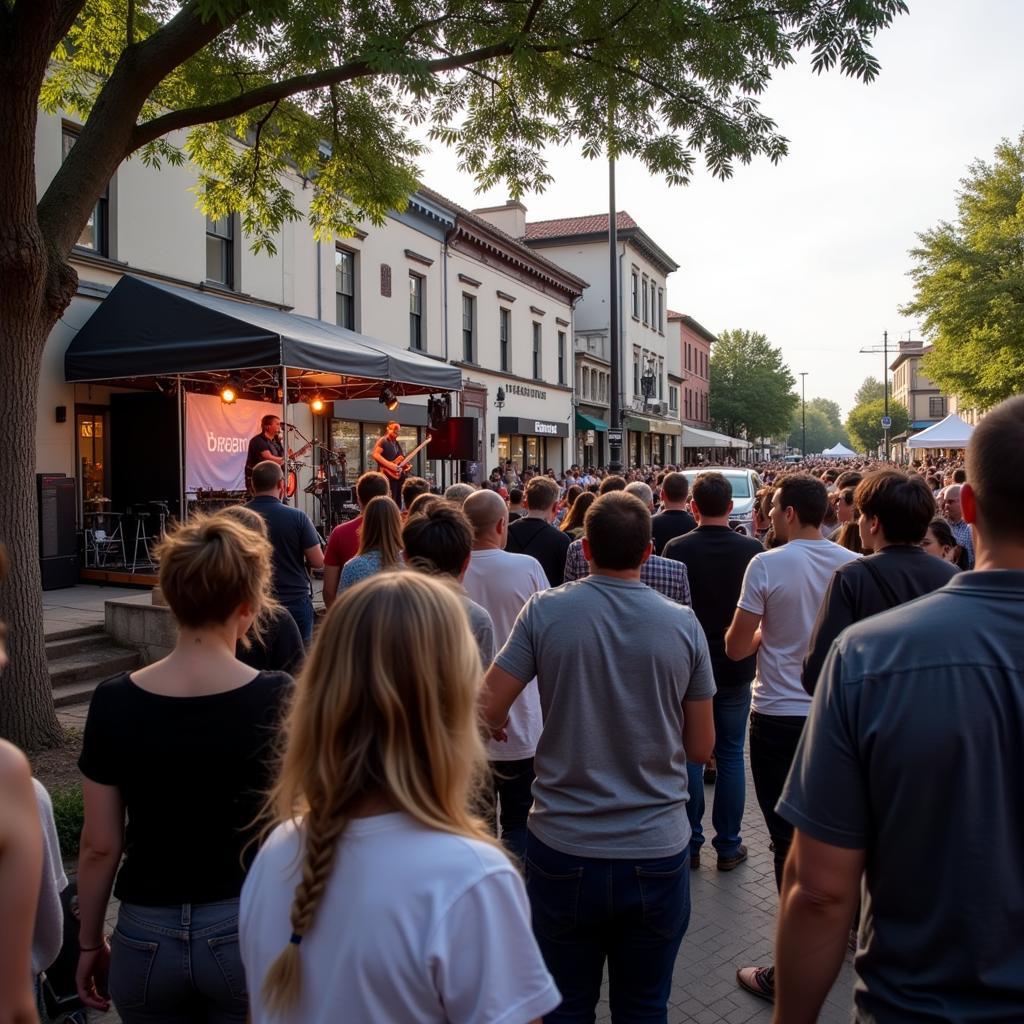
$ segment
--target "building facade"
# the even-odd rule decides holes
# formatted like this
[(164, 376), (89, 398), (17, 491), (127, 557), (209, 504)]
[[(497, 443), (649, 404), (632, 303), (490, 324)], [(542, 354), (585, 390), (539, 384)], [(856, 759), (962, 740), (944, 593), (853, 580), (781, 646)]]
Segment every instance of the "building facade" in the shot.
[(709, 396), (711, 345), (718, 339), (691, 316), (670, 310), (668, 320), (673, 332), (678, 332), (678, 347), (681, 379), (679, 396), (680, 418), (685, 425), (701, 429), (711, 430), (711, 420), (709, 408)]
[(909, 430), (891, 438), (892, 456), (900, 462), (907, 457), (906, 441), (912, 436), (942, 420), (951, 412), (949, 399), (921, 370), (922, 357), (931, 349), (921, 340), (900, 340), (898, 353), (889, 368), (892, 374), (891, 391), (893, 400), (906, 408), (909, 415)]
[[(667, 277), (679, 267), (625, 211), (617, 214), (619, 274), (620, 404), (624, 414), (623, 461), (629, 465), (661, 465), (678, 461), (681, 450), (679, 421), (670, 417), (668, 381)], [(609, 327), (608, 214), (528, 222), (526, 208), (516, 201), (504, 205), (475, 211), (534, 250), (591, 283), (576, 307), (575, 330), (584, 343), (574, 346), (580, 385), (586, 368), (589, 392), (596, 376), (599, 397), (604, 361), (596, 352), (607, 351)], [(604, 446), (595, 435), (606, 432), (601, 400), (583, 402), (582, 385), (577, 392), (577, 401), (582, 407), (576, 435), (583, 434), (584, 455), (589, 434), (593, 430), (595, 459)], [(580, 458), (580, 439), (577, 435), (577, 462)], [(605, 339), (604, 348), (597, 341), (601, 336)]]

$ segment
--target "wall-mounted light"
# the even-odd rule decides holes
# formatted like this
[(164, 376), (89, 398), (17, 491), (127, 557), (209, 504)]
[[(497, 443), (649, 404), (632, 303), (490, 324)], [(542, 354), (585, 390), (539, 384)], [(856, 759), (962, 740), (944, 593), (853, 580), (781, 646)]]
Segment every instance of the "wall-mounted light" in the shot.
[(490, 435), (490, 447), (492, 450), (495, 446), (496, 440), (496, 436), (493, 432)]
[(501, 410), (505, 406), (506, 394), (503, 388), (499, 386), (496, 392), (496, 397), (494, 403), (495, 407)]
[(390, 386), (386, 385), (381, 390), (378, 401), (386, 407), (389, 412), (393, 412), (398, 408), (399, 402)]

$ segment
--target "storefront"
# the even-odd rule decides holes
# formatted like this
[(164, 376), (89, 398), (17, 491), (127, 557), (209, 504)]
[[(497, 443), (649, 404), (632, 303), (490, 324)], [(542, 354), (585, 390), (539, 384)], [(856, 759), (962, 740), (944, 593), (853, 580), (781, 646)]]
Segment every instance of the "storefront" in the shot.
[(543, 472), (548, 468), (553, 468), (557, 472), (564, 467), (564, 449), (569, 430), (567, 423), (519, 417), (498, 417), (498, 458), (501, 463), (510, 460), (518, 469), (533, 468)]
[(598, 415), (578, 410), (575, 415), (575, 437), (574, 462), (583, 467), (601, 467), (607, 464), (607, 423)]
[(627, 416), (625, 423), (627, 441), (628, 463), (630, 467), (656, 465), (661, 466), (678, 463), (680, 426), (678, 423), (635, 416)]
[[(378, 439), (384, 433), (386, 424), (393, 420), (401, 424), (398, 439), (404, 452), (411, 452), (424, 440), (427, 421), (426, 406), (403, 402), (392, 412), (375, 400), (335, 401), (328, 429), (328, 445), (344, 467), (345, 485), (352, 486), (361, 473), (378, 468), (370, 455)], [(429, 446), (415, 458), (412, 471), (415, 475), (424, 476), (433, 486), (436, 482), (435, 466), (429, 458)]]

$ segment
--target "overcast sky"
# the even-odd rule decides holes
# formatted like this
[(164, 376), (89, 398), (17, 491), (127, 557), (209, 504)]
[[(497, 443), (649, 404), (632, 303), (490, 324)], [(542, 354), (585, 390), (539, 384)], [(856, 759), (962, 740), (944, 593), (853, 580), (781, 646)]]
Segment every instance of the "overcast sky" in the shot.
[[(910, 12), (875, 41), (883, 72), (870, 86), (833, 72), (815, 77), (804, 62), (776, 77), (761, 102), (790, 142), (790, 153), (777, 167), (764, 160), (737, 169), (731, 180), (718, 182), (700, 164), (690, 187), (672, 189), (635, 164), (621, 163), (617, 172), (617, 201), (682, 267), (668, 279), (668, 303), (716, 332), (729, 328), (758, 329), (782, 349), (793, 372), (807, 371), (807, 398), (821, 395), (839, 402), (845, 414), (860, 383), (866, 375), (882, 376), (882, 355), (860, 355), (858, 349), (879, 344), (886, 329), (892, 345), (920, 325), (897, 312), (911, 294), (907, 273), (916, 233), (954, 216), (957, 184), (974, 158), (989, 160), (1001, 137), (1016, 138), (1024, 127), (1024, 0), (910, 0)], [(585, 160), (575, 147), (550, 153), (555, 182), (546, 193), (524, 197), (530, 221), (607, 210), (607, 165)], [(457, 172), (455, 155), (442, 149), (422, 161), (426, 184), (470, 208), (504, 202), (504, 189), (474, 195), (472, 180)]]

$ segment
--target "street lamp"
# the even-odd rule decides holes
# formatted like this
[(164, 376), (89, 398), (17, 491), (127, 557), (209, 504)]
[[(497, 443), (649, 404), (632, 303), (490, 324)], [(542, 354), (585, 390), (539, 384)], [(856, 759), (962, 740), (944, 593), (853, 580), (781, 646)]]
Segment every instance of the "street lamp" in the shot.
[(887, 331), (883, 331), (883, 345), (860, 349), (861, 354), (883, 354), (883, 384), (884, 406), (883, 425), (884, 437), (884, 460), (889, 461), (889, 433), (891, 422), (889, 415), (888, 362), (888, 346)]
[(809, 372), (800, 372), (801, 379), (802, 425), (802, 443), (801, 454), (805, 459), (807, 454), (806, 449), (806, 409), (805, 386), (805, 379)]

